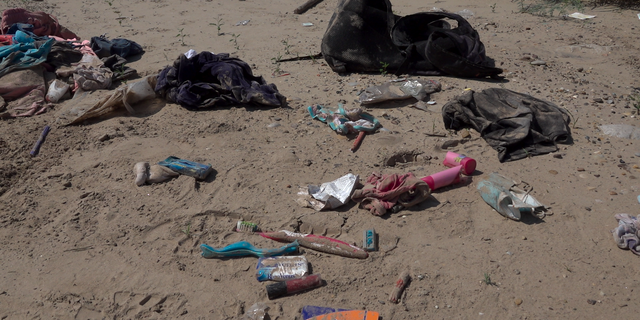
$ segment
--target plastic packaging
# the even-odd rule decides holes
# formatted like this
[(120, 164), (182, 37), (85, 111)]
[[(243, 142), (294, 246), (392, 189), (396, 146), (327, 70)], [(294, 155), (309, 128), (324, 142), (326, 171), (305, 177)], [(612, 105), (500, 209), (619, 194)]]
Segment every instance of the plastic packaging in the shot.
[(364, 231), (363, 238), (363, 246), (364, 250), (371, 251), (376, 251), (377, 249), (377, 235), (374, 229), (369, 229)]
[(267, 316), (267, 312), (269, 308), (266, 304), (262, 302), (258, 302), (249, 307), (246, 311), (241, 320), (261, 320), (268, 319)]
[(462, 166), (456, 166), (458, 167), (453, 167), (420, 179), (426, 182), (431, 190), (435, 190), (440, 188), (446, 186), (460, 182), (461, 178)]
[(167, 167), (172, 170), (181, 174), (191, 176), (197, 179), (201, 180), (206, 178), (213, 170), (211, 165), (207, 165), (191, 161), (178, 158), (178, 157), (171, 156), (157, 164)]
[(303, 256), (280, 256), (276, 257), (269, 257), (259, 258), (256, 269), (256, 277), (258, 281), (266, 281), (270, 280), (275, 281), (284, 281), (292, 279), (299, 279), (308, 274), (308, 264), (307, 259)]
[(476, 160), (472, 159), (472, 158), (449, 151), (446, 155), (443, 163), (445, 166), (450, 167), (462, 166), (462, 172), (466, 175), (471, 175), (475, 171), (476, 165)]
[(380, 319), (379, 317), (379, 313), (375, 311), (363, 310), (351, 310), (347, 311), (341, 311), (319, 315), (308, 319), (309, 320), (334, 320), (338, 319), (343, 320), (376, 320)]
[(407, 80), (400, 82), (387, 82), (381, 85), (367, 88), (359, 97), (359, 102), (364, 105), (378, 103), (393, 100), (401, 100), (410, 98), (414, 98), (421, 101), (426, 99), (430, 93), (440, 91), (441, 87), (440, 81), (432, 80)]
[(320, 274), (314, 274), (298, 279), (294, 279), (272, 284), (266, 286), (267, 293), (270, 300), (283, 296), (292, 294), (322, 286), (322, 280)]
[(68, 84), (61, 80), (57, 79), (51, 83), (51, 84), (48, 89), (47, 95), (46, 96), (46, 100), (53, 103), (57, 103), (68, 91), (70, 87), (69, 84)]

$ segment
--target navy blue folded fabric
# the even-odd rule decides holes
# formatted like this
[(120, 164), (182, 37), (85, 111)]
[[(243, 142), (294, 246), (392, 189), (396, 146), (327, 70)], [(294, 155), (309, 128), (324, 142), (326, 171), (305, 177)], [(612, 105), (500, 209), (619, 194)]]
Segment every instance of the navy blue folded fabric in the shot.
[(125, 58), (136, 55), (144, 53), (144, 51), (141, 46), (137, 43), (133, 41), (121, 38), (118, 38), (110, 40), (103, 36), (98, 37), (92, 37), (90, 43), (91, 49), (95, 52), (98, 57), (103, 58), (108, 57), (115, 54)]
[(168, 66), (160, 72), (155, 90), (168, 101), (179, 104), (188, 109), (196, 109), (245, 104), (250, 104), (271, 107), (279, 107), (284, 106), (286, 98), (279, 93), (275, 84), (268, 84), (262, 76), (257, 77), (253, 75), (250, 66), (245, 62), (239, 59), (230, 57), (228, 53), (215, 54), (208, 52), (203, 52), (188, 58), (182, 53), (172, 66)]

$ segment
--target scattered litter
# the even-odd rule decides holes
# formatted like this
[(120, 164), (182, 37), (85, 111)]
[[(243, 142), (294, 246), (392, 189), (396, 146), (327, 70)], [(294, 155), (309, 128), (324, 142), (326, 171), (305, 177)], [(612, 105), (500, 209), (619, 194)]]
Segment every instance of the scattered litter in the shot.
[(374, 215), (381, 216), (387, 213), (387, 211), (398, 212), (403, 209), (411, 207), (426, 200), (430, 195), (430, 189), (426, 182), (416, 177), (412, 172), (404, 174), (383, 174), (373, 173), (367, 178), (365, 188), (355, 190), (352, 196), (352, 200), (359, 203), (359, 207), (367, 209)]
[(443, 162), (444, 166), (451, 167), (462, 166), (462, 172), (466, 175), (471, 175), (475, 171), (477, 163), (474, 159), (466, 156), (458, 154), (454, 152), (448, 151)]
[(235, 231), (239, 232), (252, 233), (257, 232), (260, 230), (257, 224), (255, 223), (244, 221), (238, 221), (236, 225), (236, 227)]
[(114, 90), (106, 90), (84, 91), (79, 89), (71, 100), (65, 104), (64, 108), (56, 114), (57, 121), (64, 125), (76, 124), (89, 119), (101, 117), (111, 114), (120, 109), (126, 108), (129, 113), (134, 114), (134, 110), (130, 105), (145, 100), (157, 97), (154, 91), (157, 79), (157, 75), (150, 75), (136, 82), (125, 84)]
[(184, 175), (191, 176), (199, 180), (204, 180), (213, 170), (212, 166), (178, 158), (179, 157), (171, 156), (158, 163), (159, 165), (164, 166), (172, 170)]
[(306, 27), (310, 27), (314, 25), (313, 23), (306, 22), (301, 24), (303, 25), (301, 26)]
[(435, 105), (436, 103), (436, 101), (432, 100), (425, 102), (430, 105)]
[(363, 248), (368, 251), (377, 251), (378, 239), (377, 235), (374, 229), (369, 229), (364, 231), (363, 236)]
[(299, 197), (297, 201), (300, 204), (306, 207), (311, 207), (318, 211), (325, 209), (334, 209), (347, 203), (356, 185), (359, 181), (359, 176), (349, 173), (335, 180), (321, 184), (320, 186), (313, 185), (309, 185), (306, 187), (301, 187), (298, 193)]
[(379, 320), (379, 313), (374, 311), (362, 310), (349, 310), (347, 311), (341, 311), (319, 315), (311, 318), (306, 319), (313, 320), (333, 320), (337, 319), (352, 320)]
[(620, 249), (628, 249), (636, 255), (640, 255), (640, 216), (634, 217), (628, 214), (616, 214), (615, 218), (618, 222), (618, 226), (612, 230), (614, 240)]
[(270, 124), (266, 127), (270, 128), (273, 128), (281, 126), (282, 125), (278, 122), (275, 122)]
[(245, 313), (241, 319), (242, 320), (260, 320), (269, 319), (271, 318), (267, 315), (267, 311), (270, 309), (265, 303), (261, 302), (257, 302), (248, 308), (245, 312)]
[(569, 15), (567, 16), (569, 17), (582, 20), (591, 19), (596, 17), (596, 15), (588, 15), (577, 12), (576, 12)]
[(322, 252), (329, 253), (352, 258), (365, 259), (368, 257), (368, 253), (361, 248), (333, 238), (311, 234), (304, 234), (281, 230), (282, 231), (270, 232), (264, 232), (260, 234), (263, 237), (282, 242), (296, 242), (300, 244), (300, 246)]
[(61, 80), (57, 79), (51, 83), (51, 84), (48, 89), (46, 96), (46, 100), (50, 102), (56, 103), (69, 91), (70, 85)]
[(458, 183), (462, 181), (461, 172), (462, 174), (462, 166), (456, 166), (425, 177), (420, 180), (424, 181), (428, 185), (431, 190), (435, 190), (443, 187)]
[(320, 274), (314, 274), (298, 279), (286, 280), (286, 281), (268, 285), (266, 287), (268, 298), (271, 300), (275, 299), (279, 297), (296, 293), (308, 290), (322, 286), (322, 280)]
[(307, 305), (302, 308), (301, 312), (303, 320), (308, 320), (321, 315), (331, 314), (332, 313), (344, 311), (350, 311), (350, 309), (337, 309), (328, 307), (314, 306)]
[(394, 303), (398, 303), (405, 288), (409, 282), (410, 280), (410, 276), (408, 271), (403, 271), (396, 282), (394, 287), (389, 297), (389, 301), (393, 302)]
[(502, 215), (511, 219), (518, 221), (521, 219), (521, 213), (530, 213), (539, 218), (544, 217), (548, 208), (536, 200), (530, 193), (532, 189), (526, 191), (518, 187), (516, 182), (495, 172), (490, 174), (488, 179), (479, 182), (477, 188), (483, 200)]
[(50, 126), (45, 126), (39, 138), (34, 145), (34, 146), (30, 152), (31, 157), (38, 155), (41, 147), (45, 140), (50, 130)]
[(406, 81), (399, 81), (387, 82), (378, 86), (371, 86), (359, 95), (359, 102), (363, 105), (374, 104), (387, 101), (396, 100), (404, 100), (412, 97), (420, 101), (427, 99), (431, 93), (437, 92), (441, 90), (441, 85), (439, 81), (433, 80), (408, 80)]
[(146, 182), (151, 184), (164, 182), (178, 176), (178, 173), (164, 166), (154, 164), (149, 167), (149, 174)]
[(141, 186), (145, 184), (147, 179), (148, 179), (149, 173), (149, 163), (147, 162), (139, 162), (134, 165), (134, 174), (136, 175), (135, 182), (137, 186)]
[(238, 257), (251, 256), (264, 257), (277, 256), (297, 252), (299, 244), (296, 240), (280, 248), (270, 249), (261, 249), (257, 248), (247, 241), (240, 241), (220, 249), (216, 249), (205, 244), (201, 244), (202, 256), (205, 258), (217, 258)]
[(276, 257), (264, 257), (259, 259), (256, 268), (256, 277), (258, 281), (283, 281), (293, 279), (299, 279), (308, 274), (308, 264), (307, 259), (303, 256), (278, 256)]
[(244, 20), (239, 22), (234, 25), (236, 26), (242, 26), (246, 25), (250, 22), (250, 18), (249, 20)]

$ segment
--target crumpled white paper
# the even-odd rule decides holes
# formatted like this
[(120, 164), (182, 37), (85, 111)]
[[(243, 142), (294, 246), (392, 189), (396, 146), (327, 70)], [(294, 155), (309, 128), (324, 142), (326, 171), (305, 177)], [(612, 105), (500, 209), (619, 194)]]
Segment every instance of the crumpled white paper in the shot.
[(355, 187), (359, 180), (359, 176), (350, 173), (335, 180), (321, 184), (320, 186), (313, 185), (309, 185), (305, 187), (301, 187), (298, 193), (299, 197), (297, 202), (303, 206), (307, 207), (311, 207), (318, 211), (325, 209), (334, 209), (345, 204), (349, 201)]

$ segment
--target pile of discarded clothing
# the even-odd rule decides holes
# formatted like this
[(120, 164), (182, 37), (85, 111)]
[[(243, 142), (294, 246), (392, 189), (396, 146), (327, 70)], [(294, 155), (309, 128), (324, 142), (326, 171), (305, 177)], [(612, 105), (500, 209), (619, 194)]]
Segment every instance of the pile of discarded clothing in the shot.
[(59, 24), (55, 18), (45, 12), (31, 12), (21, 8), (5, 10), (2, 14), (0, 45), (0, 96), (0, 118), (29, 116), (45, 112), (51, 104), (71, 97), (72, 93), (110, 88), (114, 82), (137, 76), (137, 71), (126, 66), (127, 58), (144, 53), (140, 45), (132, 41), (124, 39), (109, 40), (104, 36), (93, 37), (89, 40), (81, 40), (76, 34)]

